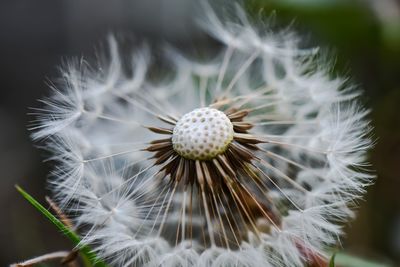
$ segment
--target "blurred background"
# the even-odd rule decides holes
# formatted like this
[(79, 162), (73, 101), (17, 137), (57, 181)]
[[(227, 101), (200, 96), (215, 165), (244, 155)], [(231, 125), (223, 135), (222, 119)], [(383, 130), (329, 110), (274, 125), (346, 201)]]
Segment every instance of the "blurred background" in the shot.
[[(191, 47), (195, 45), (216, 46), (197, 28), (193, 19), (199, 11), (194, 1), (182, 0), (58, 0), (31, 1), (27, 0), (0, 0), (0, 7), (0, 217), (0, 266), (6, 266), (10, 263), (46, 253), (64, 249), (71, 249), (72, 245), (46, 220), (19, 195), (13, 187), (17, 183), (43, 203), (47, 192), (45, 181), (51, 167), (42, 162), (44, 158), (43, 152), (35, 148), (29, 137), (27, 126), (32, 118), (27, 115), (30, 107), (38, 106), (37, 100), (48, 93), (47, 81), (58, 77), (58, 66), (69, 57), (93, 56), (96, 47), (110, 33), (125, 36), (133, 36), (138, 40), (146, 39), (150, 42), (169, 42), (181, 47)], [(354, 82), (364, 88), (363, 103), (372, 110), (371, 117), (378, 145), (368, 154), (378, 177), (375, 185), (370, 187), (356, 219), (346, 227), (347, 236), (343, 240), (343, 247), (346, 252), (392, 266), (400, 266), (400, 0), (250, 0), (244, 2), (245, 7), (256, 16), (267, 17), (274, 10), (278, 24), (286, 25), (291, 24), (294, 29), (303, 34), (310, 45), (317, 44), (335, 50), (336, 72), (351, 75)]]

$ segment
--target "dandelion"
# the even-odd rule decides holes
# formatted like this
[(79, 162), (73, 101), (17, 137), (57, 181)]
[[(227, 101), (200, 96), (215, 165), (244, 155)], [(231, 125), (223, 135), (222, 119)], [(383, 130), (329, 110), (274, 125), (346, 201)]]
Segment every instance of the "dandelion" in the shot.
[(207, 6), (203, 26), (223, 47), (218, 55), (209, 60), (194, 59), (169, 47), (164, 48), (166, 66), (163, 77), (155, 77), (149, 71), (162, 68), (152, 60), (150, 47), (144, 45), (131, 54), (129, 71), (124, 69), (117, 42), (113, 37), (109, 39), (109, 56), (94, 68), (83, 61), (69, 64), (62, 72), (63, 80), (61, 87), (52, 86), (53, 95), (43, 101), (45, 108), (37, 109), (33, 137), (36, 141), (41, 138), (57, 163), (50, 182), (56, 199), (62, 209), (71, 217), (82, 234), (83, 242), (92, 246), (101, 258), (116, 266), (301, 266), (325, 257), (325, 250), (338, 242), (343, 222), (353, 215), (352, 209), (373, 177), (366, 170), (365, 153), (371, 146), (368, 123), (365, 118), (368, 112), (357, 103), (359, 91), (342, 78), (333, 76), (317, 49), (302, 49), (296, 36), (286, 30), (275, 34), (264, 27), (255, 26), (239, 7), (231, 20), (219, 17)]

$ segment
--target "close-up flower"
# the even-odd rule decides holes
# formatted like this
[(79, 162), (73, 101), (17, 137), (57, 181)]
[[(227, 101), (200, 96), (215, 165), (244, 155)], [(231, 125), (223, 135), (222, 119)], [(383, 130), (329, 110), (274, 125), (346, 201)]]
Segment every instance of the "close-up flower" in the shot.
[(71, 61), (61, 69), (62, 79), (51, 85), (52, 94), (43, 100), (43, 107), (34, 109), (33, 139), (52, 154), (48, 160), (56, 162), (49, 181), (56, 202), (80, 232), (83, 244), (89, 245), (102, 260), (114, 266), (300, 266), (328, 260), (329, 249), (338, 245), (344, 223), (353, 217), (353, 209), (373, 178), (365, 160), (365, 153), (371, 146), (369, 122), (365, 118), (368, 113), (359, 103), (360, 90), (345, 78), (332, 74), (332, 64), (318, 48), (303, 48), (300, 38), (287, 29), (274, 32), (266, 25), (257, 24), (239, 7), (228, 16), (221, 15), (205, 4), (200, 24), (220, 45), (220, 52), (200, 57), (180, 52), (168, 45), (160, 47), (145, 45), (134, 48), (130, 54), (121, 52), (119, 41), (109, 36), (108, 49), (96, 65), (83, 60)]

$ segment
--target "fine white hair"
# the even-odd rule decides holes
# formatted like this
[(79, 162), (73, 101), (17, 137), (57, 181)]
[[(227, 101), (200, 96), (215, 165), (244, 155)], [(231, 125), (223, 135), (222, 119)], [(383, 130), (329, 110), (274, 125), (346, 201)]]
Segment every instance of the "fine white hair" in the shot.
[[(160, 72), (168, 75), (154, 78), (150, 70), (164, 67), (155, 65), (150, 47), (144, 44), (130, 55), (120, 55), (117, 41), (110, 36), (108, 58), (98, 66), (92, 67), (84, 61), (72, 62), (63, 69), (61, 86), (52, 86), (52, 94), (43, 101), (44, 107), (35, 109), (36, 119), (32, 127), (34, 140), (41, 141), (51, 153), (49, 160), (56, 162), (49, 182), (59, 205), (82, 231), (82, 241), (92, 246), (99, 257), (116, 266), (303, 266), (315, 256), (324, 257), (328, 247), (337, 243), (342, 232), (342, 224), (354, 215), (352, 209), (373, 179), (365, 159), (366, 151), (372, 146), (369, 123), (366, 119), (369, 110), (363, 109), (357, 99), (361, 92), (345, 78), (332, 76), (330, 62), (323, 61), (320, 50), (299, 48), (299, 38), (287, 30), (275, 33), (266, 26), (255, 26), (242, 9), (237, 7), (230, 17), (220, 16), (206, 3), (202, 25), (211, 36), (222, 44), (221, 52), (210, 61), (196, 60), (167, 45), (162, 50), (167, 67)], [(168, 179), (161, 177), (151, 153), (144, 148), (159, 136), (143, 126), (160, 125), (159, 116), (178, 117), (197, 108), (211, 105), (214, 99), (231, 99), (253, 111), (247, 118), (254, 126), (251, 134), (266, 141), (259, 145), (261, 149), (256, 158), (257, 169), (263, 174), (261, 184), (269, 187), (268, 191), (257, 191), (257, 197), (273, 201), (279, 208), (282, 220), (278, 228), (272, 226), (255, 238), (253, 231), (247, 231), (236, 249), (219, 246), (202, 244), (200, 239), (174, 241), (166, 234), (160, 234), (162, 227), (167, 228), (191, 220), (192, 227), (200, 229), (207, 223), (202, 213), (193, 209), (193, 215), (182, 215), (183, 203), (189, 203), (185, 194), (169, 187)], [(129, 58), (129, 71), (124, 69), (122, 59)], [(254, 183), (244, 182), (246, 187), (256, 191)], [(222, 207), (221, 212), (229, 212), (227, 207)], [(215, 226), (213, 231), (223, 231)]]

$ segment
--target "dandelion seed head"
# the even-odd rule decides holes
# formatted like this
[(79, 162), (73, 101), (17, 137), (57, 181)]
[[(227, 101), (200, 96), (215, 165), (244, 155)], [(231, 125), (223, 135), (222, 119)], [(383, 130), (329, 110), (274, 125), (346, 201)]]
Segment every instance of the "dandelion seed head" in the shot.
[[(191, 55), (185, 55), (168, 46), (162, 49), (169, 67), (165, 69), (152, 61), (152, 50), (146, 45), (136, 48), (132, 56), (120, 55), (117, 41), (110, 36), (108, 56), (97, 67), (81, 61), (69, 64), (62, 74), (64, 82), (52, 88), (52, 95), (43, 101), (44, 107), (35, 109), (36, 119), (32, 127), (34, 140), (42, 140), (56, 166), (49, 181), (57, 201), (82, 231), (83, 242), (92, 246), (99, 256), (114, 266), (303, 266), (316, 257), (324, 257), (325, 250), (338, 242), (343, 223), (354, 216), (352, 209), (372, 180), (365, 157), (366, 152), (372, 145), (369, 134), (368, 112), (356, 101), (361, 91), (348, 83), (346, 78), (332, 77), (330, 63), (322, 60), (323, 51), (299, 48), (299, 38), (287, 30), (276, 33), (253, 23), (239, 7), (229, 16), (220, 16), (205, 3), (202, 25), (222, 46), (221, 52), (210, 60), (200, 60)], [(167, 72), (166, 76), (154, 78), (153, 68)], [(128, 57), (132, 66), (128, 71), (123, 68)]]

